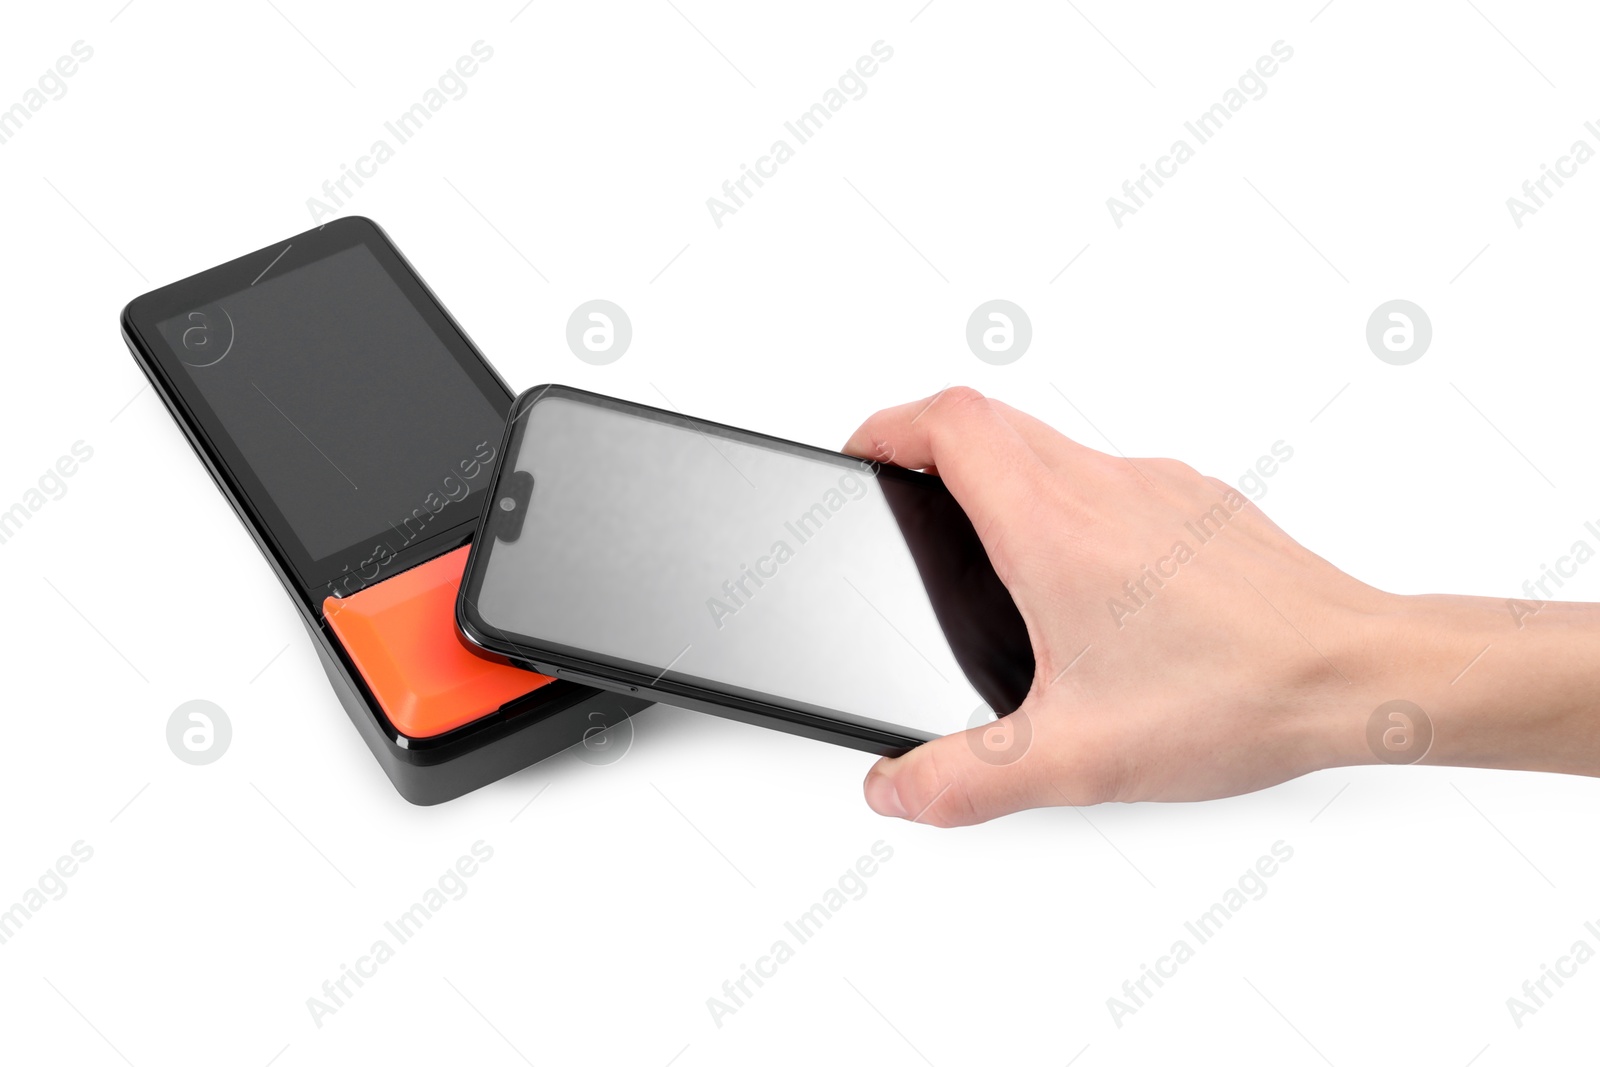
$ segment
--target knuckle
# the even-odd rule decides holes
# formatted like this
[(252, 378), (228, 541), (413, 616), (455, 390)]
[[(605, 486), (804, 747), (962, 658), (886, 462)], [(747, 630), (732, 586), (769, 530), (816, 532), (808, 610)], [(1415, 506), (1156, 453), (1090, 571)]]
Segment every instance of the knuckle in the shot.
[(964, 385), (955, 385), (947, 388), (938, 395), (941, 403), (948, 404), (951, 408), (974, 404), (988, 405), (988, 399), (975, 388)]
[(954, 427), (978, 415), (992, 411), (989, 399), (971, 386), (955, 385), (940, 391), (928, 407), (927, 412), (935, 424)]

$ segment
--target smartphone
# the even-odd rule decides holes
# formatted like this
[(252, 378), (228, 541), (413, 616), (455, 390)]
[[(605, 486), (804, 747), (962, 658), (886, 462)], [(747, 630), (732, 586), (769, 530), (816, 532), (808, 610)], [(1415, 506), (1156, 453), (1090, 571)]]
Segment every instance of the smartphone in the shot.
[[(350, 216), (287, 239), (136, 298), (122, 313), (123, 335), (139, 364), (294, 602), (342, 704), (400, 793), (415, 803), (434, 803), (459, 795), (574, 744), (645, 706), (646, 702), (525, 671), (463, 642), (454, 624), (457, 587), (483, 509), (513, 394), (381, 229), (368, 219)], [(161, 588), (191, 601), (195, 626), (230, 626), (226, 576), (215, 576), (201, 591), (188, 582), (163, 581)]]
[(1034, 659), (1025, 624), (962, 509), (938, 477), (568, 387), (548, 385), (522, 393), (512, 409), (486, 501), (482, 534), (472, 546), (456, 614), (467, 638), (522, 665), (563, 678), (883, 754), (898, 753), (935, 737), (994, 721), (1018, 707), (1033, 683)]

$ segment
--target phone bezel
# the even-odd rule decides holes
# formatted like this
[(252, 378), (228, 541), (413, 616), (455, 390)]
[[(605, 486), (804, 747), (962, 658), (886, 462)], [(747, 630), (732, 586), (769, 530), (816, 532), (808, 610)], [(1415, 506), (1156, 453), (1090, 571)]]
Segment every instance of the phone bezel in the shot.
[[(452, 516), (426, 535), (396, 547), (392, 530), (376, 530), (352, 545), (320, 558), (313, 558), (232, 438), (225, 424), (182, 368), (178, 355), (159, 333), (159, 324), (194, 309), (214, 304), (248, 287), (266, 271), (279, 273), (312, 263), (361, 244), (367, 248), (494, 410), (508, 411), (513, 393), (375, 221), (350, 215), (135, 298), (122, 312), (122, 329), (148, 375), (185, 412), (182, 420), (227, 483), (230, 498), (270, 544), (270, 553), (289, 571), (302, 598), (317, 606), (325, 595), (349, 594), (436, 555), (445, 547), (464, 543), (479, 522), (488, 485), (447, 506)], [(388, 554), (377, 553), (380, 542), (388, 548)]]
[[(561, 737), (538, 739), (555, 746), (531, 758), (540, 759), (577, 741), (596, 727), (592, 719), (574, 719), (603, 695), (565, 678), (548, 683), (506, 706), (445, 733), (414, 738), (397, 730), (368, 688), (362, 676), (322, 618), (322, 603), (344, 573), (303, 575), (280, 531), (287, 528), (275, 506), (262, 506), (266, 494), (209, 406), (198, 408), (174, 382), (185, 377), (169, 363), (177, 358), (155, 330), (158, 323), (206, 302), (206, 296), (237, 291), (236, 280), (255, 278), (285, 246), (307, 245), (308, 255), (296, 265), (348, 248), (357, 241), (367, 244), (382, 263), (396, 265), (409, 282), (403, 288), (431, 324), (446, 323), (460, 342), (450, 349), (499, 410), (509, 410), (514, 395), (382, 229), (370, 219), (351, 215), (133, 299), (121, 313), (121, 328), (132, 355), (284, 588), (290, 592), (321, 653), (340, 670), (340, 679), (359, 699), (379, 732), (374, 735), (346, 701), (346, 708), (398, 788), (407, 796), (458, 795), (448, 787), (469, 771), (442, 771), (448, 760), (483, 764), (495, 758), (484, 751), (530, 729)], [(472, 541), (483, 511), (462, 506), (459, 519), (408, 545), (369, 585)], [(450, 782), (413, 780), (413, 776), (436, 765)], [(459, 502), (464, 505), (479, 493), (490, 500), (489, 485)]]
[[(543, 673), (816, 738), (883, 755), (899, 754), (937, 736), (886, 724), (879, 728), (843, 718), (830, 709), (808, 705), (802, 709), (770, 702), (730, 688), (697, 685), (668, 677), (650, 665), (595, 655), (578, 647), (502, 631), (481, 617), (476, 605), (485, 575), (484, 555), (493, 551), (494, 538), (489, 532), (495, 517), (493, 508), (519, 445), (525, 416), (540, 401), (560, 398), (648, 417), (703, 433), (810, 457), (820, 458), (859, 470), (863, 460), (830, 450), (563, 385), (548, 384), (524, 391), (514, 403), (492, 476), (481, 525), (486, 534), (473, 543), (457, 603), (457, 624), (465, 636), (480, 647)], [(878, 477), (918, 484), (943, 485), (936, 476), (883, 463), (874, 466)]]

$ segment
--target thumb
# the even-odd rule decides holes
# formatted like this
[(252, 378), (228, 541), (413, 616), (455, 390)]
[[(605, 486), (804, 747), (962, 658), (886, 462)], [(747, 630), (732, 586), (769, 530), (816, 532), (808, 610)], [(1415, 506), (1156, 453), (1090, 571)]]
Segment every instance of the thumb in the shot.
[(1023, 809), (1061, 802), (1042, 771), (1040, 755), (1027, 759), (1034, 737), (1034, 725), (1026, 705), (1011, 714), (973, 729), (932, 740), (896, 758), (884, 758), (874, 765), (863, 784), (868, 805), (879, 814), (944, 827), (976, 824)]

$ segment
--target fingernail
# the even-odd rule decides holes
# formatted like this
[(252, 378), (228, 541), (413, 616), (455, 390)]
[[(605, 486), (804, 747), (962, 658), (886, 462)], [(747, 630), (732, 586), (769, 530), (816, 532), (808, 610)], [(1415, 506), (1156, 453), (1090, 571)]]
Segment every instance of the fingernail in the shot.
[(893, 782), (888, 775), (880, 772), (875, 772), (869, 775), (865, 785), (865, 797), (870, 807), (879, 814), (891, 817), (906, 818), (908, 813)]

